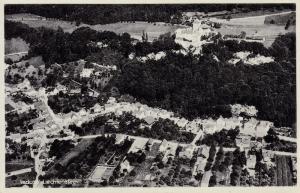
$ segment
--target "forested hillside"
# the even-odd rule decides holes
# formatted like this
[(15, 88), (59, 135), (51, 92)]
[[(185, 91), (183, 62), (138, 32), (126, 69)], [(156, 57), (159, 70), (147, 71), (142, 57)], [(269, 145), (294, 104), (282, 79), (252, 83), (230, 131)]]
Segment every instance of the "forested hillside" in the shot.
[[(235, 103), (254, 105), (258, 110), (259, 119), (274, 121), (276, 126), (292, 126), (296, 120), (296, 56), (295, 33), (290, 33), (278, 37), (270, 48), (265, 48), (261, 43), (256, 43), (218, 40), (203, 47), (203, 55), (199, 57), (189, 54), (185, 56), (181, 54), (174, 54), (171, 50), (181, 49), (171, 37), (162, 38), (152, 43), (139, 43), (133, 46), (129, 34), (117, 35), (112, 32), (97, 32), (88, 28), (79, 28), (71, 34), (65, 33), (61, 30), (51, 30), (43, 28), (33, 29), (19, 23), (5, 22), (5, 38), (20, 37), (30, 44), (30, 55), (41, 55), (46, 63), (50, 64), (55, 62), (62, 63), (89, 57), (103, 62), (102, 58), (109, 56), (107, 49), (104, 57), (102, 49), (88, 46), (90, 42), (104, 41), (108, 43), (109, 49), (119, 54), (112, 54), (111, 57), (119, 59), (110, 59), (119, 67), (120, 73), (109, 85), (118, 87), (121, 93), (126, 93), (135, 97), (140, 101), (151, 106), (155, 106), (174, 111), (190, 119), (198, 117), (213, 116), (232, 116), (227, 105)], [(253, 66), (244, 64), (240, 62), (234, 65), (227, 62), (234, 53), (240, 51), (248, 51), (258, 54), (275, 57), (275, 62)], [(135, 59), (131, 60), (128, 59), (129, 50), (141, 56), (151, 52), (166, 51), (166, 57), (159, 60), (149, 60), (142, 62)], [(219, 60), (214, 60), (215, 55)]]

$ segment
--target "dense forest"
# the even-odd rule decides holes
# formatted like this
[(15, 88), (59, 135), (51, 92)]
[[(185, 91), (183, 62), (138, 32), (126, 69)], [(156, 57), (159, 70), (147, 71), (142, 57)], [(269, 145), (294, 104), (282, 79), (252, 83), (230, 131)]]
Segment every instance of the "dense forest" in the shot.
[[(270, 48), (265, 48), (261, 43), (253, 42), (239, 42), (232, 40), (224, 41), (221, 37), (212, 43), (203, 46), (202, 55), (197, 57), (191, 54), (184, 55), (171, 52), (180, 48), (179, 44), (174, 43), (173, 37), (169, 36), (159, 38), (156, 42), (150, 43), (144, 42), (133, 45), (129, 34), (117, 35), (112, 32), (97, 32), (86, 27), (75, 30), (72, 34), (66, 33), (59, 29), (55, 31), (44, 28), (33, 29), (24, 24), (5, 21), (5, 38), (20, 37), (30, 44), (30, 55), (41, 55), (46, 63), (50, 64), (55, 62), (62, 63), (92, 56), (97, 59), (105, 57), (110, 54), (103, 55), (102, 49), (89, 46), (89, 43), (101, 41), (108, 44), (109, 48), (117, 53), (119, 60), (111, 59), (119, 69), (120, 73), (112, 80), (109, 86), (117, 86), (122, 94), (130, 94), (143, 103), (173, 111), (189, 119), (208, 116), (217, 117), (221, 115), (225, 117), (231, 116), (229, 105), (236, 103), (254, 105), (258, 110), (258, 119), (273, 121), (276, 126), (295, 126), (296, 116), (296, 56), (295, 33), (290, 33), (277, 37), (273, 44)], [(226, 62), (232, 57), (234, 53), (240, 51), (248, 51), (266, 56), (271, 56), (275, 58), (275, 62), (254, 66), (248, 65), (240, 62), (235, 65)], [(167, 56), (159, 60), (149, 60), (142, 62), (135, 59), (128, 60), (129, 51), (141, 56), (151, 52), (165, 51)], [(215, 61), (215, 55), (219, 60)], [(116, 53), (110, 56), (115, 57)]]
[[(261, 43), (249, 42), (225, 41), (221, 40), (204, 46), (203, 55), (198, 59), (191, 55), (184, 56), (168, 52), (166, 57), (157, 61), (153, 60), (149, 60), (144, 63), (137, 61), (130, 61), (115, 82), (122, 93), (129, 93), (143, 102), (151, 106), (157, 106), (174, 111), (190, 119), (209, 116), (217, 117), (220, 115), (227, 117), (231, 115), (227, 105), (236, 103), (254, 105), (258, 110), (258, 118), (266, 120), (274, 121), (276, 126), (292, 126), (295, 122), (296, 87), (295, 36), (294, 32), (278, 37), (269, 49), (265, 48)], [(255, 54), (269, 55), (275, 57), (275, 61), (270, 63), (256, 66), (247, 65), (240, 62), (234, 66), (226, 61), (237, 51), (251, 51)], [(213, 59), (216, 54), (220, 61)]]
[(160, 22), (176, 22), (176, 17), (171, 17), (174, 15), (180, 15), (181, 12), (186, 11), (212, 12), (237, 9), (246, 12), (264, 9), (274, 10), (291, 9), (295, 9), (295, 4), (279, 4), (170, 4), (154, 4), (134, 5), (130, 4), (126, 5), (5, 5), (5, 14), (22, 13), (31, 13), (50, 18), (54, 18), (78, 22), (76, 23), (99, 24), (105, 24), (123, 21), (137, 21)]
[(87, 27), (79, 28), (70, 34), (71, 33), (66, 33), (60, 28), (57, 30), (48, 29), (43, 27), (37, 29), (31, 28), (24, 24), (17, 22), (6, 21), (5, 22), (5, 39), (8, 39), (20, 37), (30, 44), (29, 56), (41, 55), (46, 64), (51, 64), (55, 62), (62, 63), (69, 62), (84, 58), (100, 50), (97, 48), (89, 45), (90, 42), (97, 41), (101, 41), (104, 43), (108, 43), (111, 48), (122, 51), (129, 50), (133, 49), (127, 46), (131, 46), (130, 41), (130, 36), (126, 33), (121, 36), (118, 35), (113, 32), (106, 31), (102, 32), (98, 32)]

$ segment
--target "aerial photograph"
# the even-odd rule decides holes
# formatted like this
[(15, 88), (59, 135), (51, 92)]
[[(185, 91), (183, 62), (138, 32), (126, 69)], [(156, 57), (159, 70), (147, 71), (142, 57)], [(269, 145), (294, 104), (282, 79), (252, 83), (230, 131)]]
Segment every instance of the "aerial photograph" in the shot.
[(4, 11), (4, 67), (5, 125), (4, 131), (5, 139), (5, 173), (5, 188), (60, 188), (151, 187), (235, 187), (297, 186), (296, 74), (296, 3), (248, 4), (193, 4), (4, 4)]

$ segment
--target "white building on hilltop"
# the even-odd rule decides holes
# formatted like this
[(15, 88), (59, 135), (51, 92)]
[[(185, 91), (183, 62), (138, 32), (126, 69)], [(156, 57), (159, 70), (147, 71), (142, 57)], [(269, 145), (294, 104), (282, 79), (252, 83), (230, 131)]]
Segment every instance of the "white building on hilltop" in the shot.
[(202, 45), (208, 42), (206, 37), (208, 37), (214, 34), (216, 34), (216, 32), (212, 30), (212, 28), (206, 24), (204, 20), (200, 20), (196, 19), (193, 23), (193, 26), (188, 28), (177, 29), (175, 32), (176, 37), (175, 42), (181, 45), (186, 49), (193, 48), (195, 54), (200, 54), (201, 49)]

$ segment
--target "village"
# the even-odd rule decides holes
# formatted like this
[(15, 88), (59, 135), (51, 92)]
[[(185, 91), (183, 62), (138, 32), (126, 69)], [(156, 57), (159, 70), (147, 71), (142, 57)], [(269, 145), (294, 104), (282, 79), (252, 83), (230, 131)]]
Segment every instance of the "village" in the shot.
[[(152, 62), (168, 60), (170, 53), (178, 56), (199, 58), (206, 54), (202, 47), (221, 41), (233, 40), (238, 42), (249, 42), (266, 43), (266, 38), (259, 35), (250, 35), (240, 31), (236, 34), (231, 35), (220, 33), (233, 25), (228, 18), (219, 18), (209, 17), (221, 12), (206, 14), (194, 12), (184, 12), (181, 24), (173, 25), (177, 28), (164, 39), (174, 39), (174, 43), (180, 45), (180, 49), (154, 51), (141, 56), (137, 54), (138, 50), (128, 52), (125, 59), (112, 49), (107, 41), (89, 41), (86, 48), (101, 51), (101, 60), (94, 55), (77, 60), (63, 63), (45, 61), (39, 56), (31, 56), (31, 51), (23, 51), (5, 54), (5, 143), (6, 171), (5, 175), (7, 187), (32, 187), (36, 188), (57, 187), (155, 187), (178, 186), (209, 187), (218, 186), (294, 186), (297, 182), (297, 141), (295, 128), (278, 126), (269, 119), (260, 119), (257, 106), (235, 103), (222, 106), (225, 115), (184, 117), (180, 113), (149, 104), (146, 100), (123, 93), (114, 84), (117, 77), (121, 76), (126, 65), (115, 65), (113, 60), (128, 61), (144, 66)], [(245, 64), (248, 68), (276, 62), (276, 58), (268, 54), (255, 54), (250, 51), (239, 51), (226, 58), (225, 64), (233, 67)], [(148, 41), (148, 32), (142, 31), (138, 35), (134, 34), (130, 40), (130, 45), (142, 44), (151, 45), (159, 40), (152, 38)], [(58, 20), (30, 14), (20, 20), (11, 16), (7, 20), (26, 22), (30, 21), (49, 22)], [(210, 54), (216, 64), (224, 58), (219, 58), (214, 54)], [(167, 24), (156, 22), (158, 26)], [(227, 16), (227, 12), (221, 15)]]
[[(237, 104), (231, 106), (233, 117), (229, 118), (207, 119), (196, 119), (191, 121), (175, 115), (171, 112), (162, 109), (149, 107), (140, 103), (129, 100), (123, 96), (110, 97), (103, 105), (96, 104), (89, 109), (81, 109), (77, 112), (72, 111), (68, 113), (54, 113), (49, 106), (48, 98), (59, 93), (70, 94), (81, 94), (79, 83), (69, 89), (65, 86), (58, 84), (52, 92), (47, 92), (44, 88), (37, 91), (32, 88), (29, 81), (25, 79), (23, 82), (6, 90), (6, 108), (11, 108), (7, 112), (7, 116), (13, 113), (18, 114), (18, 119), (7, 120), (8, 128), (12, 121), (16, 123), (21, 121), (22, 125), (7, 133), (7, 139), (19, 144), (26, 144), (30, 148), (29, 152), (34, 162), (34, 166), (18, 171), (6, 173), (7, 177), (29, 173), (35, 168), (36, 176), (33, 186), (39, 187), (44, 185), (40, 178), (48, 173), (44, 169), (63, 161), (48, 154), (54, 141), (71, 140), (75, 147), (67, 152), (66, 158), (82, 143), (81, 139), (94, 141), (97, 137), (114, 135), (115, 134), (99, 133), (79, 136), (70, 129), (70, 125), (82, 126), (85, 122), (91, 122), (98, 117), (109, 116), (113, 113), (115, 117), (122, 117), (125, 112), (145, 122), (139, 128), (150, 127), (160, 119), (172, 121), (181, 132), (193, 133), (192, 141), (179, 142), (175, 139), (170, 141), (139, 136), (117, 133), (115, 137), (115, 144), (123, 144), (125, 140), (132, 140), (130, 147), (114, 161), (116, 152), (111, 152), (99, 161), (86, 176), (85, 183), (80, 182), (74, 186), (103, 186), (107, 183), (118, 185), (123, 184), (131, 186), (161, 186), (174, 184), (198, 186), (227, 185), (232, 181), (230, 175), (233, 171), (229, 165), (220, 171), (215, 165), (223, 163), (217, 156), (222, 156), (223, 160), (237, 151), (247, 158), (242, 165), (247, 173), (246, 177), (254, 181), (260, 178), (256, 166), (258, 162), (266, 165), (268, 170), (275, 167), (278, 159), (286, 159), (288, 163), (292, 163), (290, 176), (295, 176), (296, 170), (296, 152), (277, 151), (273, 149), (264, 149), (269, 145), (263, 138), (269, 134), (269, 130), (275, 130), (279, 138), (292, 144), (296, 142), (287, 131), (283, 133), (282, 128), (275, 128), (271, 122), (256, 119), (257, 110), (252, 106), (245, 106)], [(232, 141), (233, 145), (226, 145), (216, 146), (214, 151), (209, 145), (201, 142), (208, 136), (216, 134), (224, 130), (235, 130), (237, 127), (239, 131)], [(144, 154), (142, 163), (129, 162), (127, 156), (131, 154)], [(76, 73), (85, 78), (90, 78), (93, 71), (82, 68)], [(122, 175), (112, 181), (111, 177), (117, 166)], [(118, 128), (120, 123), (109, 118), (107, 124)], [(15, 103), (16, 93), (26, 99)], [(15, 153), (11, 146), (7, 146), (7, 152)], [(99, 97), (91, 90), (88, 95), (92, 97)], [(185, 176), (183, 181), (178, 181), (177, 175)], [(210, 182), (213, 175), (216, 182)], [(256, 157), (262, 156), (261, 161)], [(18, 131), (27, 127), (25, 131)], [(270, 177), (268, 184), (272, 182)], [(32, 110), (36, 113), (31, 115)], [(63, 73), (63, 77), (68, 76)]]

